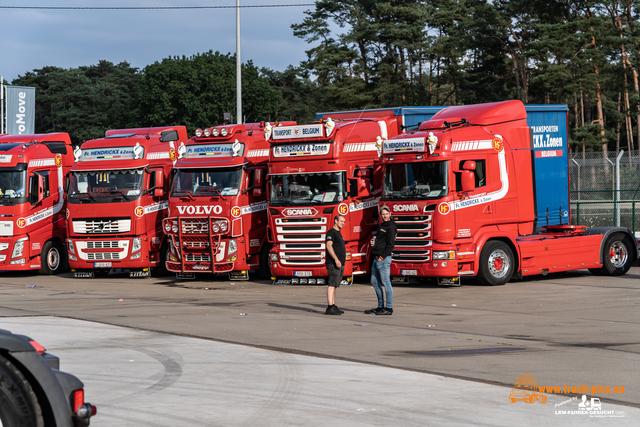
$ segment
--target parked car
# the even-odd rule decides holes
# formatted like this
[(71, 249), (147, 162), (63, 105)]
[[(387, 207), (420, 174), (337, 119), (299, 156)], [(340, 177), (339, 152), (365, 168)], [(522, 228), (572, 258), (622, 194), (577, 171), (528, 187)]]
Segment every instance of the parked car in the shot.
[(96, 407), (84, 401), (84, 384), (74, 375), (59, 371), (59, 358), (47, 352), (40, 344), (28, 337), (0, 329), (0, 427), (82, 427), (89, 426), (91, 417), (96, 414)]

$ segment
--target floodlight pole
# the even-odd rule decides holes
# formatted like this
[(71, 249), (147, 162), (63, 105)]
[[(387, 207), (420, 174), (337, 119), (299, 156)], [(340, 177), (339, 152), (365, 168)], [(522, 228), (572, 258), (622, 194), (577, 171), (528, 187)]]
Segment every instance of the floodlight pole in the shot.
[(241, 59), (240, 36), (240, 0), (236, 0), (236, 66), (237, 80), (236, 84), (237, 90), (237, 101), (236, 120), (237, 124), (243, 124), (242, 107), (242, 101), (241, 78)]

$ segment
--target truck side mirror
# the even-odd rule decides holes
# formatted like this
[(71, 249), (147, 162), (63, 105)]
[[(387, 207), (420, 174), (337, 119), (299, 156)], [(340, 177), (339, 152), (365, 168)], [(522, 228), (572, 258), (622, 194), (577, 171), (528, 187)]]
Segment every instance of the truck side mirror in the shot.
[(370, 195), (370, 183), (369, 179), (365, 178), (358, 178), (357, 181), (357, 193), (359, 198), (369, 197)]
[(363, 178), (367, 178), (370, 176), (370, 172), (369, 169), (365, 168), (358, 170), (357, 176)]
[(30, 184), (29, 195), (29, 200), (31, 204), (36, 204), (40, 202), (44, 199), (44, 179), (42, 175), (36, 173), (32, 177)]
[(254, 187), (258, 188), (262, 188), (263, 184), (263, 173), (264, 173), (263, 169), (255, 169), (254, 172)]
[[(476, 186), (475, 185), (475, 175), (473, 171), (467, 170), (461, 171), (462, 177), (461, 175), (462, 192), (469, 192), (475, 190)], [(475, 161), (473, 165), (475, 168)], [(467, 165), (465, 162), (465, 169)]]
[(476, 169), (476, 162), (474, 161), (465, 161), (464, 165), (463, 166), (463, 170), (470, 171), (475, 171)]
[(161, 170), (156, 170), (154, 174), (154, 197), (162, 197), (164, 194), (164, 180), (163, 171)]

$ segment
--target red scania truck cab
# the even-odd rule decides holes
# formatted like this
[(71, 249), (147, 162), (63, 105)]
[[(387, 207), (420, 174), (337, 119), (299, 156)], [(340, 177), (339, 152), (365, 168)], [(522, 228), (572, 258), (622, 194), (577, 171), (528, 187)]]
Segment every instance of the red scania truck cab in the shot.
[(177, 156), (178, 144), (188, 139), (185, 126), (171, 126), (133, 129), (109, 130), (104, 138), (88, 141), (74, 151), (75, 160), (69, 178), (67, 219), (68, 233), (67, 249), (70, 266), (76, 277), (104, 276), (112, 269), (128, 269), (130, 277), (148, 277), (153, 267), (162, 273), (167, 249), (165, 236), (162, 230), (162, 221), (168, 208), (168, 191), (170, 172)]
[(336, 114), (335, 121), (326, 115), (320, 123), (294, 126), (277, 126), (267, 129), (266, 136), (271, 143), (269, 167), (269, 240), (274, 243), (268, 258), (274, 284), (326, 284), (325, 249), (326, 232), (334, 225), (334, 218), (338, 213), (345, 216), (346, 224), (341, 233), (345, 241), (347, 255), (343, 283), (350, 283), (354, 275), (368, 274), (370, 242), (378, 224), (377, 209), (381, 185), (381, 172), (378, 160), (382, 141), (400, 133), (401, 126), (396, 115), (391, 110), (366, 113), (352, 113)]
[(64, 179), (73, 162), (71, 142), (68, 133), (53, 133), (29, 135), (0, 135), (0, 271), (37, 270), (44, 274), (57, 274), (66, 267), (66, 259), (64, 245), (66, 237)]
[(474, 276), (482, 284), (501, 285), (516, 277), (589, 268), (595, 274), (617, 275), (626, 273), (638, 255), (637, 241), (627, 228), (605, 227), (591, 228), (570, 224), (567, 148), (567, 106), (524, 106), (519, 100), (493, 103), (445, 108), (413, 131), (385, 141), (383, 146), (384, 184), (380, 203), (389, 206), (398, 230), (391, 268), (393, 281), (404, 282), (409, 278), (436, 277), (441, 285), (459, 285), (461, 276)]
[(196, 273), (228, 273), (231, 280), (249, 280), (249, 270), (256, 270), (262, 278), (269, 277), (267, 257), (269, 247), (266, 240), (267, 218), (267, 202), (265, 190), (269, 145), (264, 136), (264, 123), (226, 125), (196, 130), (196, 135), (178, 149), (178, 159), (175, 166), (169, 206), (170, 214), (164, 221), (164, 231), (170, 240), (170, 251), (166, 265), (168, 270), (176, 273), (178, 278), (194, 278)]

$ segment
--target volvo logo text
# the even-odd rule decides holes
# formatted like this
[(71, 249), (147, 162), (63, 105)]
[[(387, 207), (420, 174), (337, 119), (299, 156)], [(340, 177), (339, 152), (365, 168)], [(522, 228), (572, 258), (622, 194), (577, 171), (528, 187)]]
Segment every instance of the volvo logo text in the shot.
[(217, 205), (211, 205), (207, 206), (177, 206), (180, 215), (185, 213), (190, 214), (198, 214), (202, 215), (206, 214), (207, 215), (212, 213), (217, 214), (221, 214), (223, 210), (221, 206)]

